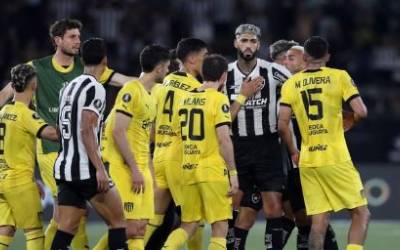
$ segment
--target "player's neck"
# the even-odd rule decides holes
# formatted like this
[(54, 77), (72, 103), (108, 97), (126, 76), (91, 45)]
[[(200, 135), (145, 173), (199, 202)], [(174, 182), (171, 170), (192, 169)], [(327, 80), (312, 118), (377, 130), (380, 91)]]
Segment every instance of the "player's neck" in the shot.
[(26, 90), (26, 91), (20, 93), (15, 91), (14, 94), (14, 100), (20, 102), (24, 103), (27, 106), (29, 106), (31, 102), (33, 93), (30, 91)]
[(64, 53), (60, 50), (56, 50), (55, 54), (53, 56), (54, 59), (57, 63), (58, 64), (62, 66), (68, 66), (72, 64), (74, 60), (74, 56), (71, 56)]
[(139, 78), (139, 80), (142, 84), (146, 90), (147, 92), (151, 92), (151, 90), (156, 83), (156, 80), (153, 74), (149, 73), (144, 73), (142, 72)]
[(82, 73), (93, 76), (98, 81), (99, 81), (103, 72), (103, 69), (101, 67), (95, 66), (85, 66), (84, 68), (84, 72)]
[(186, 66), (188, 65), (183, 64), (181, 68), (181, 72), (182, 71), (186, 73), (188, 73), (195, 77), (197, 77), (197, 74), (195, 70), (190, 68), (191, 67)]
[(240, 71), (245, 74), (247, 75), (248, 74), (253, 70), (257, 63), (257, 57), (256, 57), (249, 61), (244, 60), (243, 58), (239, 57), (237, 61), (237, 65)]
[(313, 62), (309, 62), (306, 67), (306, 70), (314, 70), (322, 68), (320, 67), (325, 67), (326, 65), (326, 63), (321, 61), (311, 61)]
[(198, 90), (204, 90), (210, 88), (212, 88), (218, 90), (220, 83), (217, 81), (204, 81), (201, 87), (198, 88)]

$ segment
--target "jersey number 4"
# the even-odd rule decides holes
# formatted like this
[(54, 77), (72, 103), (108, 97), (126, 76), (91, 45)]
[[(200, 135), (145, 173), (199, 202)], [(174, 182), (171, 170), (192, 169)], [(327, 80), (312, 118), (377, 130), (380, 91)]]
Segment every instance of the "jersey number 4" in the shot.
[[(316, 99), (317, 95), (322, 93), (322, 89), (320, 88), (316, 88), (312, 89), (304, 90), (300, 92), (302, 97), (303, 103), (309, 120), (319, 120), (323, 118), (323, 106), (321, 101)], [(310, 111), (310, 107), (314, 107), (313, 106), (317, 108), (317, 113), (313, 115)]]
[(4, 142), (6, 130), (6, 124), (4, 123), (0, 123), (0, 155), (3, 155), (4, 153), (4, 148), (5, 142)]
[(173, 109), (174, 97), (174, 91), (170, 90), (171, 91), (168, 91), (166, 96), (163, 108), (163, 114), (168, 114), (169, 116), (169, 121), (172, 122)]

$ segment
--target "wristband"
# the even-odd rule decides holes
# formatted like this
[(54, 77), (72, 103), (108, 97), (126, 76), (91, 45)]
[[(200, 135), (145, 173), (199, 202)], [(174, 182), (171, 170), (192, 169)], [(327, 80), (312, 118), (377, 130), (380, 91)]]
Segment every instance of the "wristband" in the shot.
[(236, 100), (239, 104), (244, 105), (247, 99), (247, 97), (241, 94), (239, 94), (236, 99), (235, 102)]
[(235, 169), (230, 169), (232, 170), (228, 170), (229, 176), (237, 176), (237, 170)]

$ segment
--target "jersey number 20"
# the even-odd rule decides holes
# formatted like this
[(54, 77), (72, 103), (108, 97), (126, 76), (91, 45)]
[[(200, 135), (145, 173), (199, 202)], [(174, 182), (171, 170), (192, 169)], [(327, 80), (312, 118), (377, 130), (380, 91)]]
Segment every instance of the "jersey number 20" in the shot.
[[(190, 140), (196, 141), (200, 141), (204, 139), (204, 114), (202, 110), (194, 108), (189, 111), (188, 109), (180, 109), (179, 112), (179, 116), (184, 118), (182, 119), (181, 120), (181, 136), (182, 140), (186, 141), (188, 136)], [(183, 131), (184, 127), (187, 132), (189, 133), (187, 135), (183, 133)]]

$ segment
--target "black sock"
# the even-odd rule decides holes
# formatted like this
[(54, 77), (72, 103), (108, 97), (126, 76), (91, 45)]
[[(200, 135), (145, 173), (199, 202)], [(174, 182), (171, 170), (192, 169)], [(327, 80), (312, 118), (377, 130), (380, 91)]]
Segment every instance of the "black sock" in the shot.
[(227, 250), (232, 250), (234, 249), (235, 235), (234, 230), (234, 225), (237, 217), (239, 213), (237, 210), (233, 210), (232, 213), (232, 219), (229, 219), (228, 222), (228, 233), (226, 237), (226, 244)]
[(330, 224), (329, 224), (326, 232), (324, 244), (324, 250), (337, 250), (339, 249), (337, 243), (335, 236), (335, 233), (333, 229)]
[(266, 221), (267, 221), (266, 225), (265, 236), (265, 249), (276, 250), (282, 250), (283, 248), (283, 226), (282, 219), (280, 218), (270, 218), (272, 219), (267, 218)]
[(235, 238), (234, 245), (233, 249), (236, 250), (244, 250), (245, 248), (246, 241), (248, 233), (248, 230), (242, 229), (235, 227), (234, 230)]
[(308, 240), (311, 229), (311, 226), (298, 226), (297, 243), (297, 250), (308, 250)]
[(295, 226), (295, 222), (292, 220), (288, 218), (283, 216), (282, 218), (283, 234), (283, 246), (285, 246)]
[(57, 230), (51, 246), (51, 250), (69, 250), (69, 247), (74, 235), (69, 233), (58, 230)]
[(108, 230), (108, 235), (109, 249), (112, 250), (117, 249), (121, 249), (128, 250), (127, 243), (126, 233), (126, 229), (124, 228), (114, 228)]

